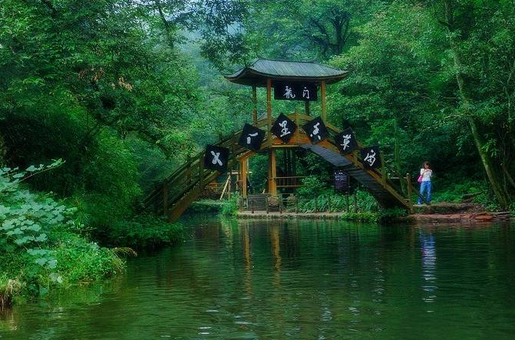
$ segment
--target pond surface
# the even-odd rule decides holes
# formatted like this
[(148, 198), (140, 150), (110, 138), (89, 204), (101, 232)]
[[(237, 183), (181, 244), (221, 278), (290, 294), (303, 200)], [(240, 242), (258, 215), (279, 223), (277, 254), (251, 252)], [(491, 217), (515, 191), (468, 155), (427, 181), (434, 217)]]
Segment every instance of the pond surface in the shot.
[(323, 339), (515, 339), (515, 225), (459, 226), (391, 226), (361, 225), (332, 221), (240, 221), (212, 219), (189, 219), (187, 223), (187, 240), (182, 246), (163, 250), (156, 254), (129, 260), (127, 273), (106, 284), (71, 289), (52, 298), (16, 306), (12, 312), (0, 318), (0, 339)]

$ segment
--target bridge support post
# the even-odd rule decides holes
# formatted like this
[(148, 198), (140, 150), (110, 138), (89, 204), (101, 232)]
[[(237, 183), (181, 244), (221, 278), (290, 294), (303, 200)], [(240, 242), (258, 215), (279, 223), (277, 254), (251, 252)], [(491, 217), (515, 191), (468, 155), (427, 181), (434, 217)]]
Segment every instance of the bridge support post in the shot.
[(275, 148), (271, 147), (269, 149), (269, 163), (268, 184), (268, 190), (269, 194), (273, 195), (277, 195), (276, 173), (276, 152)]
[(240, 160), (240, 174), (241, 192), (241, 196), (244, 198), (248, 197), (247, 196), (247, 179), (248, 159), (244, 158)]

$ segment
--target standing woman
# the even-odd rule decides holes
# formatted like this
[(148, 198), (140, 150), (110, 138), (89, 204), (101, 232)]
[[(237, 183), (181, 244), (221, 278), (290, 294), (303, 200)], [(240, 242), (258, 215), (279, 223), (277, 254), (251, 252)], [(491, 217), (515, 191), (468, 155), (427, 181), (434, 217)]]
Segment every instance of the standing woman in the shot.
[(422, 203), (422, 197), (425, 197), (426, 192), (427, 194), (426, 203), (430, 203), (431, 199), (432, 185), (431, 181), (432, 171), (430, 163), (427, 161), (423, 163), (423, 166), (420, 170), (420, 176), (418, 181), (419, 181), (421, 185), (420, 188), (420, 196), (422, 196), (418, 198), (418, 204), (421, 205)]

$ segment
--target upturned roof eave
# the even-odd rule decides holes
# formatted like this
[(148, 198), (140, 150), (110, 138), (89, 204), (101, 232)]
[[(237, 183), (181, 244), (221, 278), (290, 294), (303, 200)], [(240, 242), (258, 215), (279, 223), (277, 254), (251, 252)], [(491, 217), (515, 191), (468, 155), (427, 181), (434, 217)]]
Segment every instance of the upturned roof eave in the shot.
[[(260, 72), (248, 67), (247, 67), (231, 75), (224, 76), (228, 81), (242, 85), (262, 87), (266, 86), (266, 81), (267, 79), (287, 81), (288, 80), (295, 81), (318, 82), (325, 81), (329, 84), (340, 81), (348, 75), (348, 71), (341, 71), (340, 74), (328, 76), (300, 76), (284, 75), (271, 74)], [(250, 76), (255, 76), (253, 80)]]

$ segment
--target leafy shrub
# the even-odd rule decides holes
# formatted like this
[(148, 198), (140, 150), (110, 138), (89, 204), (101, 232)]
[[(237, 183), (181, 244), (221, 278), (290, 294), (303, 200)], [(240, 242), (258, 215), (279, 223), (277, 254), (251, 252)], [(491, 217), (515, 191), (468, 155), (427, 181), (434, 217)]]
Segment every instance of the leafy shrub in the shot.
[(465, 194), (470, 194), (484, 192), (488, 191), (485, 184), (477, 181), (467, 181), (462, 183), (449, 183), (445, 186), (445, 190), (439, 190), (433, 187), (433, 201), (436, 202), (455, 202), (453, 203), (461, 202)]
[(90, 282), (104, 278), (111, 277), (115, 274), (124, 270), (124, 261), (115, 255), (113, 250), (98, 246), (96, 243), (90, 242), (75, 234), (67, 232), (62, 232), (53, 234), (55, 241), (55, 248), (54, 252), (56, 260), (59, 264), (59, 273), (63, 273), (62, 277), (65, 283)]
[(55, 162), (46, 168), (42, 164), (38, 167), (31, 166), (24, 171), (19, 171), (18, 169), (4, 168), (0, 169), (0, 215), (2, 222), (0, 228), (0, 249), (6, 252), (13, 252), (25, 250), (30, 256), (34, 257), (34, 262), (48, 269), (55, 269), (56, 263), (51, 250), (45, 249), (48, 245), (48, 234), (53, 226), (59, 224), (74, 224), (69, 218), (73, 210), (54, 201), (51, 197), (33, 194), (18, 187), (21, 181), (32, 176), (27, 174), (54, 168), (62, 164), (61, 160)]
[(32, 193), (20, 183), (37, 174), (63, 165), (61, 159), (47, 166), (30, 166), (24, 171), (8, 168), (0, 168), (0, 262), (2, 266), (2, 274), (0, 278), (0, 298), (3, 305), (12, 303), (13, 295), (23, 292), (34, 294), (46, 292), (52, 286), (93, 280), (110, 276), (123, 269), (123, 262), (112, 251), (90, 242), (73, 232), (82, 229), (74, 219), (76, 210), (56, 201), (49, 195)]
[(232, 195), (230, 199), (225, 202), (227, 203), (223, 205), (221, 212), (222, 215), (227, 216), (236, 216), (238, 212), (238, 205), (239, 197), (241, 196), (234, 194), (236, 195)]
[[(328, 188), (320, 178), (314, 174), (303, 179), (303, 187), (299, 188), (297, 192), (298, 196), (298, 209), (302, 212), (338, 212), (347, 210), (347, 199), (344, 194), (335, 193), (333, 188)], [(377, 211), (378, 207), (376, 201), (368, 192), (360, 190), (356, 190), (355, 194), (357, 203), (357, 208), (359, 212), (364, 212)], [(349, 208), (354, 210), (353, 198), (349, 197)]]
[[(484, 189), (486, 190), (483, 191), (478, 195), (473, 198), (473, 202), (479, 204), (480, 204), (488, 210), (491, 211), (497, 211), (501, 209), (500, 205), (498, 203), (492, 191)], [(485, 186), (486, 188), (486, 183)]]
[(303, 186), (298, 189), (297, 194), (300, 199), (310, 199), (318, 196), (324, 194), (328, 194), (330, 191), (330, 189), (326, 187), (326, 185), (320, 180), (319, 176), (313, 175), (305, 177), (302, 181)]

